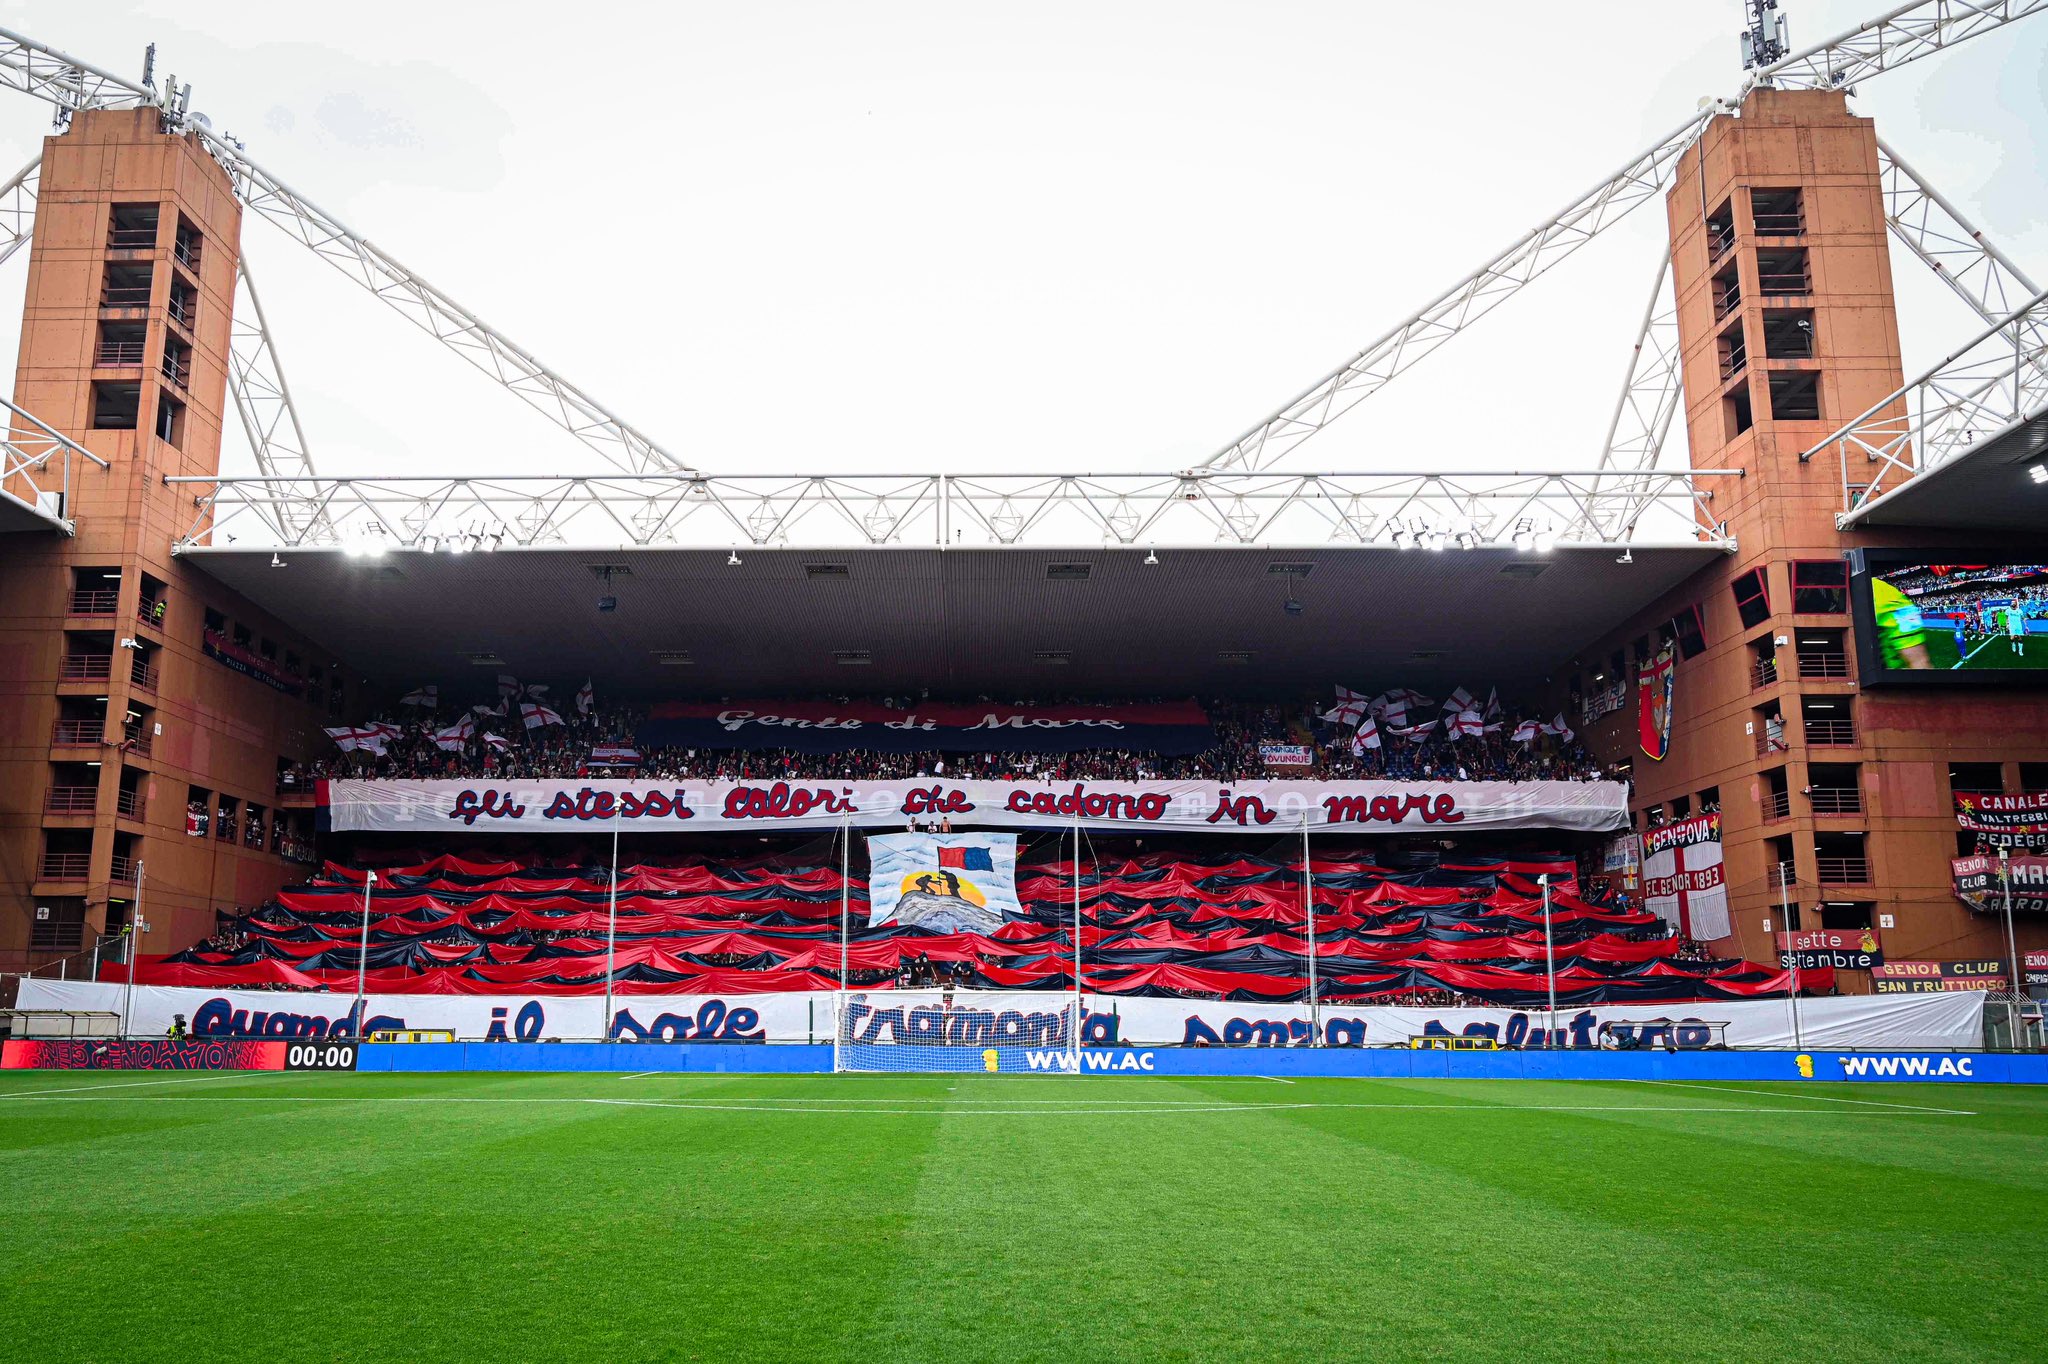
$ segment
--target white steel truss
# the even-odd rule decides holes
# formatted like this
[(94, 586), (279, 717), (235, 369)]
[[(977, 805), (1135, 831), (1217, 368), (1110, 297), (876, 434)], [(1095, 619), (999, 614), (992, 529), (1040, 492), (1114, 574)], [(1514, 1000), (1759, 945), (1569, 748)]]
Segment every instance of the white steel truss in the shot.
[(2048, 291), (2027, 300), (2014, 314), (1997, 320), (1965, 345), (1803, 453), (1802, 461), (1833, 450), (1841, 461), (1843, 512), (1838, 524), (1859, 507), (2015, 427), (2048, 414)]
[[(1610, 423), (1599, 467), (1627, 474), (1656, 468), (1682, 397), (1680, 341), (1675, 294), (1671, 285), (1669, 252), (1664, 253), (1639, 328), (1625, 382)], [(1628, 476), (1620, 480), (1620, 497), (1602, 499), (1615, 516), (1610, 532), (1633, 521), (1632, 500), (1649, 494), (1652, 486)]]
[[(1738, 471), (1638, 471), (1634, 518), (1619, 526), (1595, 489), (1603, 472), (1183, 473), (1179, 474), (600, 476), (338, 478), (318, 480), (312, 515), (276, 547), (466, 551), (545, 546), (701, 548), (753, 547), (942, 548), (1124, 546), (1380, 545), (1429, 549), (1502, 545), (1538, 551), (1552, 543), (1729, 543), (1707, 484)], [(194, 516), (179, 545), (269, 547), (280, 505), (304, 506), (305, 484), (282, 479), (174, 477), (165, 482), (193, 494)]]
[[(1204, 468), (1267, 468), (1325, 427), (1661, 189), (1681, 154), (1695, 141), (1712, 116), (1737, 107), (1735, 99), (1718, 104), (1675, 130), (1539, 227), (1202, 462)], [(2048, 0), (1920, 0), (1898, 7), (1856, 28), (1752, 73), (1743, 87), (1838, 88), (1908, 63), (2048, 8)]]
[(157, 107), (169, 129), (196, 134), (230, 174), (242, 201), (576, 437), (612, 466), (631, 473), (695, 471), (413, 271), (247, 157), (240, 143), (215, 133), (202, 119), (185, 114), (187, 92), (159, 94), (153, 87), (132, 82), (5, 29), (0, 29), (0, 87), (24, 91), (54, 103), (62, 115), (88, 108)]
[(1900, 243), (1933, 270), (1985, 323), (2009, 316), (2040, 288), (1887, 144), (1877, 140), (1882, 194), (1887, 223)]
[(108, 462), (4, 398), (0, 398), (0, 409), (6, 409), (8, 430), (0, 442), (0, 494), (31, 508), (66, 535), (75, 533), (72, 497), (76, 461), (82, 460), (103, 470), (111, 468)]
[(1865, 80), (2030, 15), (2048, 10), (2048, 0), (1918, 0), (1898, 6), (1854, 28), (1754, 72), (1747, 83), (1785, 89), (1835, 89), (1851, 87)]
[(1700, 113), (1578, 197), (1552, 219), (1527, 234), (1203, 462), (1204, 469), (1265, 469), (1484, 315), (1642, 203), (1659, 193), (1673, 166), (1704, 128), (1710, 115)]
[(31, 241), (35, 217), (40, 167), (40, 154), (26, 165), (0, 189), (0, 263), (4, 263)]
[(271, 509), (277, 519), (276, 531), (287, 539), (297, 535), (299, 525), (315, 513), (314, 467), (295, 403), (292, 399), (245, 255), (238, 257), (237, 294), (230, 328), (229, 387), (260, 473), (273, 480), (281, 494), (302, 487), (306, 494), (295, 503), (288, 496)]

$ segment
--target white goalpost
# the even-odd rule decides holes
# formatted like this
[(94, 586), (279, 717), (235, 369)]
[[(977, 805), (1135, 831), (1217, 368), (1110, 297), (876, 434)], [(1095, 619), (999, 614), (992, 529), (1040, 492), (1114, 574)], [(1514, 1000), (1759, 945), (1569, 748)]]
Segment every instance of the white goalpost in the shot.
[(1076, 995), (1062, 992), (1037, 995), (980, 991), (887, 989), (843, 992), (834, 1034), (834, 1071), (884, 1073), (947, 1072), (1079, 1074), (1082, 1008)]

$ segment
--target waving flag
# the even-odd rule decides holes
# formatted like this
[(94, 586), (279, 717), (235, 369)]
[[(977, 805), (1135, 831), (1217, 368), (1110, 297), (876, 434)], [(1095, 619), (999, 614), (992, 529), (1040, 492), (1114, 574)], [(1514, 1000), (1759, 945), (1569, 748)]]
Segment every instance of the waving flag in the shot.
[(537, 699), (544, 698), (549, 690), (549, 684), (528, 684), (521, 690), (524, 696)]
[(1367, 749), (1379, 749), (1382, 745), (1376, 722), (1368, 716), (1360, 723), (1351, 743), (1351, 751), (1356, 756), (1362, 756)]
[(448, 727), (436, 731), (433, 736), (434, 744), (443, 751), (454, 752), (460, 751), (475, 732), (475, 723), (473, 717), (465, 715)]
[(1569, 742), (1575, 738), (1575, 734), (1568, 726), (1564, 713), (1560, 711), (1551, 724), (1542, 726), (1542, 732), (1556, 736), (1563, 742)]
[(506, 702), (502, 700), (495, 706), (484, 704), (473, 705), (471, 709), (472, 714), (479, 716), (488, 716), (503, 717), (507, 716)]
[(1460, 685), (1444, 703), (1443, 709), (1456, 717), (1473, 706), (1474, 698)]
[(1358, 725), (1369, 716), (1371, 704), (1366, 697), (1340, 685), (1335, 688), (1338, 704), (1331, 710), (1322, 714), (1321, 719), (1336, 724)]
[(436, 684), (430, 684), (407, 693), (401, 700), (400, 705), (428, 708), (432, 709), (438, 707), (438, 689)]
[(324, 729), (325, 733), (334, 740), (341, 752), (366, 751), (378, 756), (384, 756), (388, 737), (381, 728), (373, 726), (361, 728), (345, 727)]
[(575, 700), (576, 709), (580, 715), (590, 715), (594, 708), (594, 693), (592, 683), (588, 678), (576, 695)]
[(1445, 721), (1447, 731), (1452, 738), (1475, 737), (1482, 735), (1485, 731), (1485, 722), (1477, 706), (1469, 706), (1455, 714), (1447, 717)]
[(501, 697), (508, 698), (520, 695), (521, 687), (515, 676), (500, 673), (497, 677), (497, 686)]
[(1520, 722), (1510, 736), (1513, 741), (1525, 745), (1533, 743), (1542, 733), (1547, 732), (1547, 727), (1534, 719)]
[(1437, 719), (1431, 719), (1412, 725), (1405, 725), (1389, 722), (1386, 729), (1395, 736), (1409, 739), (1416, 743), (1424, 742), (1437, 727)]
[(526, 728), (530, 730), (549, 725), (564, 725), (565, 721), (560, 715), (547, 707), (537, 703), (522, 703), (519, 708), (521, 718)]
[(1497, 687), (1490, 690), (1483, 717), (1489, 721), (1499, 721), (1503, 719), (1504, 711), (1498, 699)]
[(508, 740), (494, 733), (486, 732), (483, 736), (483, 742), (493, 749), (502, 751), (507, 749), (511, 746)]

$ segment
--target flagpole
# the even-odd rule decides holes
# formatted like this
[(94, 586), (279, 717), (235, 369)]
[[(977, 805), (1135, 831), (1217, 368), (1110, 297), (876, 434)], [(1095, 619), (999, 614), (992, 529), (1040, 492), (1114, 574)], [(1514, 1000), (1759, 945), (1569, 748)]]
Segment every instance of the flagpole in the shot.
[(142, 902), (144, 863), (138, 859), (135, 870), (133, 901), (128, 929), (127, 958), (127, 980), (123, 998), (121, 1032), (124, 1038), (130, 1035), (132, 1027), (132, 1000), (135, 982), (135, 969), (142, 933), (147, 927), (142, 915)]
[(611, 853), (609, 887), (605, 990), (603, 1012), (600, 1022), (600, 1041), (611, 1040), (615, 985), (615, 960), (618, 890), (620, 871), (620, 803), (615, 797), (611, 819)]
[(1557, 1016), (1555, 964), (1550, 883), (1549, 873), (1541, 873), (1538, 878), (1541, 889), (1546, 954), (1549, 1022), (1549, 1035), (1546, 1041), (1546, 1048), (1555, 1048), (1558, 1029)]
[(364, 1035), (366, 1016), (366, 978), (367, 952), (372, 890), (378, 880), (375, 870), (367, 870), (365, 876), (362, 910), (362, 921), (359, 947), (356, 1034), (360, 1040)]
[(1075, 1002), (1072, 1044), (1075, 1072), (1079, 1074), (1081, 1032), (1083, 1020), (1082, 971), (1081, 856), (1081, 828), (1078, 809), (1074, 817), (1073, 912)]
[(1313, 882), (1311, 869), (1308, 814), (1304, 810), (1301, 826), (1303, 865), (1303, 896), (1306, 919), (1308, 964), (1308, 991), (1311, 1016), (1311, 1047), (1320, 1046), (1321, 1030), (1318, 991), (1318, 950), (1313, 899)]

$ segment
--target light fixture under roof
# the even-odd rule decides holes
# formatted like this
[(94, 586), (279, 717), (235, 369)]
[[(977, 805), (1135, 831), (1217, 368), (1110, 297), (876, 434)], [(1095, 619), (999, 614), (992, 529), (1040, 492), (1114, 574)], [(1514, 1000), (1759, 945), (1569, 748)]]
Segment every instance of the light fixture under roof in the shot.
[(832, 655), (835, 663), (841, 666), (865, 666), (873, 663), (872, 651), (863, 649), (832, 650)]

